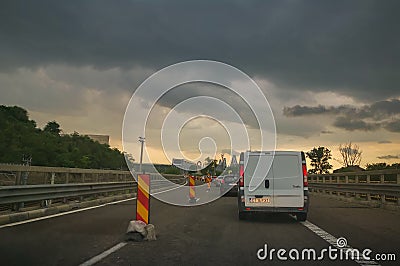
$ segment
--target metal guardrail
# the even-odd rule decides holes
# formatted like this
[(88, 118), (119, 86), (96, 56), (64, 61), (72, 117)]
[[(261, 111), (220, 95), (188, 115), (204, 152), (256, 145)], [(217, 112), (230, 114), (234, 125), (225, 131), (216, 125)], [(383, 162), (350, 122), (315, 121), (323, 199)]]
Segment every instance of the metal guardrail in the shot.
[(136, 187), (136, 182), (130, 181), (132, 182), (120, 182), (98, 183), (70, 184), (41, 185), (8, 186), (0, 187), (0, 204), (9, 204), (26, 202), (46, 200), (62, 198), (84, 196), (96, 194), (120, 191), (125, 190), (131, 190)]
[(36, 172), (59, 173), (70, 173), (85, 174), (83, 173), (92, 174), (130, 174), (130, 171), (115, 170), (103, 169), (90, 169), (76, 168), (54, 167), (35, 166), (17, 165), (0, 164), (0, 171), (19, 172)]
[(347, 197), (354, 197), (359, 199), (364, 198), (368, 201), (377, 200), (381, 202), (381, 204), (386, 204), (390, 201), (400, 205), (400, 169), (388, 169), (388, 170), (353, 172), (336, 173), (332, 174), (316, 175), (309, 175), (309, 187), (312, 192), (323, 193), (327, 193), (331, 195), (343, 195)]
[[(112, 182), (119, 182), (134, 181), (130, 171), (117, 170), (97, 169), (66, 168), (60, 167), (24, 166), (26, 165), (14, 165), (0, 164), (0, 186), (5, 185), (21, 185), (25, 184), (32, 185), (36, 185), (54, 183), (58, 184), (77, 183), (89, 183)], [(166, 178), (174, 178), (182, 175), (174, 175), (162, 174)], [(26, 173), (29, 173), (29, 180), (22, 180), (25, 175), (27, 177)], [(152, 174), (152, 177), (156, 178), (161, 175), (158, 174)]]
[[(33, 185), (46, 184), (51, 183), (52, 177), (55, 177), (55, 183), (63, 184), (66, 183), (78, 183), (101, 182), (113, 182), (132, 181), (132, 176), (130, 171), (99, 169), (64, 168), (62, 167), (47, 167), (37, 166), (15, 165), (0, 164), (0, 172), (3, 176), (13, 172), (14, 178), (12, 181), (8, 178), (4, 179), (5, 178), (0, 179), (0, 185), (22, 185), (27, 183)], [(29, 180), (28, 178), (28, 174), (29, 172)]]
[[(0, 164), (0, 211), (12, 210), (17, 211), (29, 205), (29, 208), (37, 208), (50, 206), (52, 200), (60, 200), (64, 203), (70, 200), (76, 200), (77, 198), (81, 201), (93, 195), (98, 196), (102, 196), (109, 193), (116, 193), (120, 194), (125, 192), (129, 193), (136, 188), (136, 182), (130, 171), (94, 169), (66, 168), (58, 167), (50, 167), (15, 165)], [(174, 182), (183, 178), (181, 175), (163, 175), (150, 173), (152, 181), (160, 181), (164, 178), (168, 179)], [(22, 179), (24, 176), (28, 176), (29, 172), (29, 183)]]

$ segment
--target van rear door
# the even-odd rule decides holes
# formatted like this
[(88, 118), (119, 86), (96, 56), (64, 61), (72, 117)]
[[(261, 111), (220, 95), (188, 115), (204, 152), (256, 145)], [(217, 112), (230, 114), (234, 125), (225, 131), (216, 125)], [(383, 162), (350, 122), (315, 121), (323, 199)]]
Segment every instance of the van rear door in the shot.
[[(252, 207), (273, 207), (274, 205), (273, 191), (274, 183), (272, 168), (268, 169), (271, 164), (271, 160), (273, 159), (273, 152), (246, 152), (244, 160), (244, 186), (245, 206)], [(250, 182), (253, 177), (257, 181), (252, 183)], [(256, 184), (261, 184), (257, 187)]]
[(273, 180), (274, 178), (273, 187), (273, 197), (274, 207), (303, 207), (304, 203), (303, 178), (302, 171), (302, 165), (301, 156), (300, 152), (281, 152), (283, 153), (276, 152), (275, 155), (272, 168), (273, 172)]

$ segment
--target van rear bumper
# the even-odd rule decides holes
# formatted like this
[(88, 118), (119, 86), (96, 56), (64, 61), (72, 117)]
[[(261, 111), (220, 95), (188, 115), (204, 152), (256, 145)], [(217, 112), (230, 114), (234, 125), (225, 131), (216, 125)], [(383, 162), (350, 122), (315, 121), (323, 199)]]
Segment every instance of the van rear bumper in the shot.
[(238, 198), (238, 204), (239, 212), (259, 212), (280, 213), (306, 213), (308, 212), (309, 204), (309, 196), (308, 191), (304, 190), (304, 196), (305, 198), (303, 207), (246, 207), (244, 203), (241, 199), (244, 194), (243, 195), (243, 190), (239, 190), (237, 200)]

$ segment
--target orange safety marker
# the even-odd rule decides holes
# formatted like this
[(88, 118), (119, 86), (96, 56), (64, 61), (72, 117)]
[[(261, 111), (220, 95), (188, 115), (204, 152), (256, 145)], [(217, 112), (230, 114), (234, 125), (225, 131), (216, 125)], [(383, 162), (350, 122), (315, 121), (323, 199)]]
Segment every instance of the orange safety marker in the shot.
[(189, 175), (189, 201), (190, 203), (194, 203), (196, 202), (195, 187), (195, 177), (191, 175)]
[(150, 189), (150, 175), (146, 174), (139, 174), (138, 177), (137, 201), (136, 204), (136, 220), (146, 222), (144, 223), (149, 224), (149, 217), (150, 197), (149, 193)]

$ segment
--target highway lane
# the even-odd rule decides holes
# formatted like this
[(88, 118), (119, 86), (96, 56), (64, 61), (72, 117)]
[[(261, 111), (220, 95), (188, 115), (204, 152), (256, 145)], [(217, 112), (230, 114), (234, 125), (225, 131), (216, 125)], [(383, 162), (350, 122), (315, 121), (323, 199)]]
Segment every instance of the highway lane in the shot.
[[(269, 248), (313, 248), (320, 250), (329, 246), (327, 242), (288, 215), (259, 215), (247, 221), (237, 221), (236, 197), (224, 197), (214, 202), (198, 207), (178, 207), (152, 200), (151, 221), (156, 227), (158, 240), (153, 242), (129, 243), (104, 259), (97, 265), (221, 265), (278, 264), (276, 256), (273, 261), (259, 261), (256, 254), (257, 250), (267, 244)], [(2, 265), (77, 265), (123, 241), (128, 222), (134, 217), (135, 201), (126, 202), (13, 227), (0, 229), (0, 253)], [(400, 245), (399, 213), (376, 209), (368, 209), (356, 204), (350, 204), (313, 195), (311, 204), (310, 221), (336, 237), (346, 237), (350, 245), (356, 248), (367, 247), (375, 251), (398, 254)], [(325, 260), (328, 265), (358, 265), (354, 262), (333, 262)], [(292, 265), (307, 264), (318, 265), (322, 262), (311, 262), (285, 262)], [(212, 193), (217, 193), (217, 188), (213, 187)], [(382, 266), (390, 263), (381, 263)]]
[(78, 265), (87, 258), (103, 251), (113, 245), (123, 240), (123, 235), (127, 227), (128, 221), (134, 218), (135, 210), (135, 201), (128, 201), (119, 204), (107, 206), (39, 221), (0, 229), (0, 251), (1, 265)]
[[(196, 208), (182, 208), (176, 207), (160, 208), (157, 215), (152, 221), (158, 225), (159, 238), (157, 242), (145, 243), (130, 243), (101, 261), (98, 265), (152, 265), (161, 263), (165, 265), (260, 265), (264, 264), (273, 265), (282, 263), (275, 257), (273, 261), (258, 261), (256, 251), (266, 243), (271, 248), (296, 248), (300, 250), (304, 248), (313, 248), (319, 251), (328, 247), (328, 243), (288, 215), (257, 215), (246, 221), (238, 221), (236, 214), (236, 205), (235, 198), (225, 197), (216, 202)], [(320, 197), (313, 197), (312, 210), (310, 214), (310, 221), (323, 221), (321, 228), (329, 228), (336, 237), (345, 237), (353, 248), (361, 247), (388, 253), (396, 253), (399, 257), (399, 233), (398, 222), (399, 214), (381, 210), (365, 208), (356, 204), (350, 204)], [(354, 262), (348, 261), (330, 261), (326, 258), (323, 263), (327, 265), (359, 265)], [(297, 265), (320, 265), (321, 261), (309, 261), (305, 262), (291, 261), (284, 264)], [(369, 224), (369, 235), (364, 232), (363, 224)], [(364, 218), (368, 216), (369, 223), (357, 217), (359, 215)], [(386, 263), (380, 265), (398, 265), (395, 263)], [(380, 223), (375, 227), (370, 222)], [(179, 216), (170, 215), (180, 212)], [(343, 215), (341, 219), (336, 218)]]

